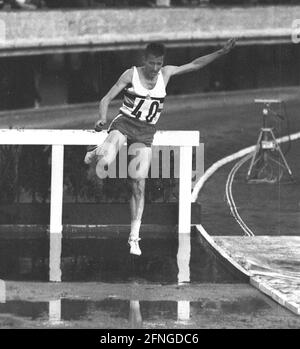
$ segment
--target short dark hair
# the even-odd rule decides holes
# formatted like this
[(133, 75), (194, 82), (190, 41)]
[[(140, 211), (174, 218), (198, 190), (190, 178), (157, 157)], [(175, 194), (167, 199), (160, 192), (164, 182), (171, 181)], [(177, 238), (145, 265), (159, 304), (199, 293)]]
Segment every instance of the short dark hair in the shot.
[(154, 55), (156, 57), (164, 56), (166, 51), (165, 48), (164, 44), (157, 42), (151, 42), (146, 46), (145, 53), (146, 56), (150, 54)]

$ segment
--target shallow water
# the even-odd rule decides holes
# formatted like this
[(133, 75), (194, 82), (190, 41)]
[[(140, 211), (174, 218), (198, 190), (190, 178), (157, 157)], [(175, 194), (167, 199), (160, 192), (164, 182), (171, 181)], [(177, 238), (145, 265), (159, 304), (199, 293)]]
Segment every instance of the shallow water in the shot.
[(174, 234), (174, 238), (156, 238), (146, 237), (141, 240), (140, 245), (143, 253), (140, 257), (130, 255), (126, 239), (122, 237), (104, 238), (63, 238), (58, 234), (52, 234), (51, 241), (47, 238), (41, 239), (6, 239), (0, 241), (0, 278), (7, 280), (25, 280), (46, 281), (50, 280), (55, 281), (93, 281), (114, 283), (136, 281), (143, 283), (159, 283), (163, 284), (192, 282), (228, 283), (241, 282), (242, 280), (235, 274), (231, 268), (226, 267), (209, 251), (200, 244), (196, 234), (187, 234), (181, 235)]
[[(123, 328), (256, 328), (300, 328), (300, 319), (245, 283), (239, 277), (231, 268), (222, 264), (211, 251), (201, 245), (198, 234), (194, 233), (181, 235), (174, 234), (174, 238), (166, 237), (144, 237), (141, 242), (142, 256), (138, 257), (130, 255), (125, 237), (97, 238), (63, 238), (58, 234), (42, 239), (1, 239), (0, 244), (0, 278), (7, 280), (18, 280), (4, 282), (0, 280), (0, 328), (98, 328), (102, 329)], [(49, 277), (66, 283), (48, 283)]]
[(212, 301), (206, 298), (199, 297), (199, 301), (176, 301), (164, 300), (152, 301), (126, 300), (122, 299), (108, 298), (96, 301), (72, 299), (62, 299), (52, 300), (48, 302), (34, 302), (15, 300), (0, 304), (0, 327), (54, 327), (111, 328), (156, 328), (166, 326), (173, 328), (178, 328), (191, 327), (199, 328), (207, 326), (207, 320), (216, 321), (215, 317), (221, 314), (229, 319), (233, 316), (251, 317), (253, 319), (257, 317), (263, 316), (269, 311), (273, 309), (263, 297), (248, 296), (235, 300), (228, 300)]

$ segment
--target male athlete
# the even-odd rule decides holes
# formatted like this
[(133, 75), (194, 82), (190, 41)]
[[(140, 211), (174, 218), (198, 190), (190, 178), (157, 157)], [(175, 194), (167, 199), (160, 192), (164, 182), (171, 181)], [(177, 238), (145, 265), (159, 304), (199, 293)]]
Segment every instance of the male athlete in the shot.
[(108, 128), (108, 135), (103, 144), (89, 149), (84, 160), (87, 165), (97, 161), (96, 172), (99, 177), (103, 178), (104, 169), (112, 163), (120, 149), (127, 139), (128, 148), (133, 144), (138, 151), (140, 162), (133, 174), (131, 172), (132, 194), (130, 201), (131, 219), (131, 229), (128, 242), (130, 246), (130, 254), (141, 255), (139, 244), (139, 233), (144, 206), (145, 179), (148, 175), (151, 159), (151, 147), (154, 135), (156, 131), (155, 125), (159, 118), (163, 108), (164, 99), (166, 95), (166, 87), (171, 77), (180, 74), (196, 71), (229, 52), (235, 46), (235, 39), (230, 39), (223, 48), (210, 54), (198, 58), (187, 64), (180, 66), (167, 65), (163, 67), (165, 51), (164, 45), (160, 43), (151, 43), (146, 46), (143, 66), (130, 68), (124, 72), (116, 83), (102, 99), (99, 108), (99, 119), (95, 125), (95, 131), (101, 131), (107, 120), (107, 113), (109, 104), (120, 92), (124, 90), (123, 104), (118, 115), (113, 119)]

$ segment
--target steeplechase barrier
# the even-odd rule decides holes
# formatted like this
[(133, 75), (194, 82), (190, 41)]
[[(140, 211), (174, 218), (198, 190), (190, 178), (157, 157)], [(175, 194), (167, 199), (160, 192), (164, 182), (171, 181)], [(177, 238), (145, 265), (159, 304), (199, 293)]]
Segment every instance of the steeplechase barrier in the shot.
[[(51, 177), (50, 216), (50, 234), (61, 234), (63, 229), (62, 218), (63, 196), (64, 151), (64, 145), (80, 145), (101, 144), (107, 135), (106, 130), (98, 133), (92, 130), (53, 130), (31, 129), (0, 129), (0, 145), (48, 145), (52, 146)], [(192, 188), (192, 152), (193, 146), (199, 146), (200, 142), (200, 135), (199, 131), (159, 131), (155, 134), (153, 146), (166, 146), (179, 147), (179, 184), (178, 233), (190, 233), (191, 229), (191, 210), (192, 198), (191, 194)]]

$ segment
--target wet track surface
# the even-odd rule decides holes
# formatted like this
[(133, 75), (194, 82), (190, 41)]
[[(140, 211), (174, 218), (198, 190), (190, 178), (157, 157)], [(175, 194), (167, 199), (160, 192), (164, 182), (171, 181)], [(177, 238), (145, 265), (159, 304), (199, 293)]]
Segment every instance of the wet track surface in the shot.
[[(166, 285), (162, 291), (152, 285), (142, 287), (133, 283), (124, 285), (124, 288), (130, 289), (131, 296), (122, 297), (122, 286), (119, 285), (118, 294), (114, 294), (110, 286), (101, 283), (85, 286), (100, 290), (110, 287), (110, 293), (103, 297), (98, 297), (89, 290), (89, 296), (85, 295), (69, 297), (68, 291), (62, 291), (60, 296), (55, 297), (54, 294), (47, 299), (34, 301), (28, 300), (11, 299), (11, 294), (19, 287), (27, 288), (26, 283), (12, 286), (8, 282), (7, 300), (0, 307), (0, 328), (97, 328), (101, 329), (124, 328), (145, 328), (149, 329), (162, 328), (253, 328), (299, 328), (300, 324), (299, 318), (266, 297), (258, 291), (247, 285), (236, 284), (234, 287), (226, 284), (203, 284), (179, 286), (172, 286), (166, 291)], [(75, 284), (72, 292), (79, 294)], [(51, 290), (51, 283), (47, 288)]]
[[(1, 278), (9, 280), (0, 284), (0, 328), (150, 328), (296, 328), (300, 326), (300, 319), (271, 300), (240, 279), (233, 270), (224, 265), (208, 250), (200, 244), (197, 233), (185, 234), (181, 237), (152, 239), (148, 237), (142, 240), (141, 246), (143, 253), (141, 257), (130, 256), (125, 238), (97, 239), (93, 238), (61, 239), (62, 255), (61, 263), (54, 258), (50, 267), (61, 273), (63, 283), (48, 283), (49, 271), (49, 239), (8, 239), (0, 241), (1, 269)], [(52, 240), (51, 249), (56, 248)]]
[(176, 327), (194, 327), (201, 326), (201, 319), (204, 325), (204, 316), (216, 316), (221, 313), (226, 317), (238, 314), (254, 316), (260, 316), (271, 310), (272, 308), (265, 299), (252, 296), (234, 300), (225, 300), (217, 302), (201, 298), (197, 301), (175, 301), (163, 300), (151, 301), (127, 300), (111, 298), (95, 301), (88, 300), (68, 299), (54, 300), (47, 302), (9, 301), (4, 304), (0, 304), (0, 322), (4, 314), (9, 315), (6, 320), (2, 325), (18, 324), (27, 325), (44, 326), (48, 327), (55, 326), (65, 327), (76, 326), (110, 328), (116, 326), (134, 328), (155, 328), (163, 324)]

